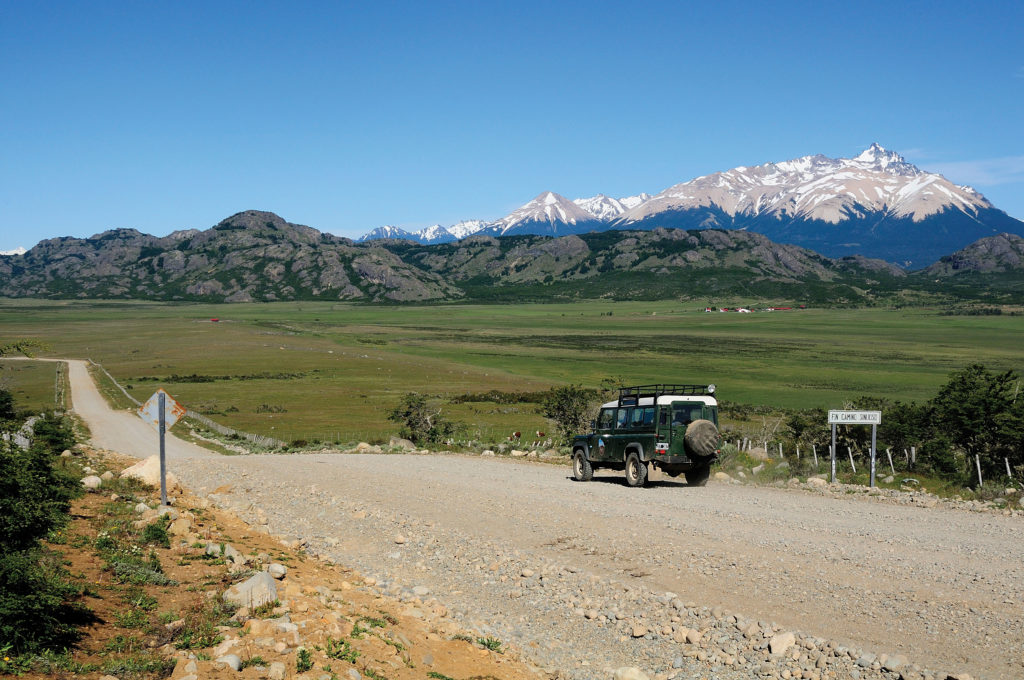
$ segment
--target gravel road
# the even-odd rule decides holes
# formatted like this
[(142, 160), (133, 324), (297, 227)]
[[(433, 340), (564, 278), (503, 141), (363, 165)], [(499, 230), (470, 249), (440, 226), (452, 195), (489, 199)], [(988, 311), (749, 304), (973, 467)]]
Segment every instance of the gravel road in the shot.
[[(382, 590), (404, 598), (427, 591), (447, 605), (464, 624), (515, 644), (543, 666), (580, 678), (604, 676), (607, 669), (633, 664), (665, 677), (790, 677), (830, 677), (817, 656), (850, 657), (831, 677), (889, 677), (872, 654), (903, 655), (919, 668), (992, 679), (1024, 678), (1024, 522), (1019, 518), (939, 507), (925, 508), (795, 490), (714, 483), (695, 489), (666, 478), (645, 489), (626, 488), (620, 474), (599, 475), (590, 483), (572, 482), (568, 467), (504, 459), (449, 455), (308, 454), (223, 457), (181, 452), (170, 468), (186, 486), (233, 510), (260, 530), (308, 541), (309, 551), (373, 575)], [(793, 672), (768, 663), (769, 634), (794, 631), (806, 648), (792, 662)], [(696, 659), (684, 658), (674, 632), (689, 626), (714, 642)], [(122, 442), (99, 439), (100, 445), (136, 456), (150, 455), (152, 447), (137, 448), (144, 439), (130, 436)], [(98, 439), (109, 426), (127, 425), (81, 412)], [(72, 368), (71, 377), (76, 411), (83, 374)], [(738, 632), (752, 625), (764, 633), (747, 642)], [(928, 677), (908, 667), (904, 677)]]

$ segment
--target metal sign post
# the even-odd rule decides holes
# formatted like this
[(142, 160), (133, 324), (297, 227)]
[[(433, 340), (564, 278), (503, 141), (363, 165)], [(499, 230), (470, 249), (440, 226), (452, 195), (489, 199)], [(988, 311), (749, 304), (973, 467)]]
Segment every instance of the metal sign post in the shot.
[(165, 412), (166, 402), (166, 396), (162, 391), (158, 393), (158, 404), (159, 422), (158, 426), (159, 436), (160, 477), (161, 489), (161, 505), (168, 506), (166, 488), (166, 459), (165, 448), (166, 416)]
[(837, 456), (836, 449), (836, 425), (834, 422), (831, 426), (831, 433), (832, 437), (830, 453), (831, 461), (831, 476), (830, 483), (836, 483), (836, 470), (837, 464), (836, 460)]
[(158, 389), (137, 411), (138, 415), (144, 420), (157, 428), (159, 436), (160, 481), (161, 491), (161, 502), (164, 506), (168, 505), (166, 487), (166, 461), (165, 438), (166, 430), (173, 426), (186, 412), (186, 408), (176, 401), (162, 389)]
[(876, 469), (876, 451), (877, 427), (881, 422), (881, 411), (861, 411), (829, 410), (828, 415), (828, 422), (832, 428), (832, 483), (836, 482), (836, 426), (840, 424), (849, 425), (872, 425), (870, 458), (870, 486), (875, 487)]
[(870, 487), (874, 488), (876, 484), (876, 443), (877, 425), (872, 424), (870, 463)]

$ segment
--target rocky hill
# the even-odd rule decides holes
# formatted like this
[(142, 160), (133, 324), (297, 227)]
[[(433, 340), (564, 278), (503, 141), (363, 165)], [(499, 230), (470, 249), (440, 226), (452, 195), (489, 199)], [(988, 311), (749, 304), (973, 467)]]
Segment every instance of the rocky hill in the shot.
[(934, 264), (925, 269), (923, 273), (929, 276), (945, 277), (971, 273), (1024, 272), (1024, 238), (1014, 234), (1004, 233), (996, 236), (981, 239), (965, 248), (942, 258)]
[(140, 298), (166, 300), (206, 300), (231, 302), (306, 299), (418, 301), (459, 297), (459, 291), (436, 276), (408, 266), (387, 249), (374, 244), (361, 245), (305, 226), (289, 223), (271, 212), (247, 211), (235, 214), (206, 231), (186, 230), (159, 239), (130, 229), (112, 230), (86, 239), (62, 238), (43, 241), (22, 256), (0, 258), (0, 293), (12, 297), (93, 298)]
[(140, 299), (229, 302), (291, 300), (341, 300), (379, 302), (558, 300), (598, 298), (629, 299), (707, 299), (730, 295), (777, 297), (814, 302), (854, 302), (926, 282), (930, 289), (970, 261), (998, 262), (985, 271), (1019, 266), (1021, 238), (1009, 234), (982, 241), (917, 276), (885, 261), (856, 256), (833, 259), (798, 246), (779, 244), (756, 232), (712, 229), (687, 230), (657, 228), (647, 231), (602, 231), (556, 237), (533, 235), (495, 237), (479, 234), (449, 243), (426, 245), (402, 239), (387, 239), (358, 243), (289, 222), (270, 212), (244, 211), (204, 231), (184, 230), (159, 238), (128, 229), (112, 230), (86, 239), (61, 238), (44, 241), (22, 255), (0, 256), (0, 295), (11, 297)]

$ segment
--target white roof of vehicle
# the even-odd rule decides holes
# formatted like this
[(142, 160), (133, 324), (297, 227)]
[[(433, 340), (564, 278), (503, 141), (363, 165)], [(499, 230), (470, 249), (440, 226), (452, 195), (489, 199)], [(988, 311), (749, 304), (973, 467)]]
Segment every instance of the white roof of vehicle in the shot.
[[(695, 402), (710, 406), (717, 406), (717, 402), (714, 397), (705, 395), (663, 395), (658, 398), (658, 405), (664, 405), (679, 401), (690, 402)], [(640, 398), (638, 405), (643, 406), (649, 406), (654, 405), (654, 401), (653, 397)], [(601, 408), (610, 408), (617, 407), (619, 403), (617, 399), (603, 404)]]

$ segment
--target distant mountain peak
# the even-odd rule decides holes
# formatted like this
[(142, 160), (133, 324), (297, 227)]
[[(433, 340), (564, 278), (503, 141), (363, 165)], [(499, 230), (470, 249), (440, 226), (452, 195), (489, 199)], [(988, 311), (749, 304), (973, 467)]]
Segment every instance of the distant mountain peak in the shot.
[(905, 158), (897, 152), (887, 150), (876, 142), (850, 161), (859, 166), (882, 171), (889, 171), (896, 174), (917, 176), (915, 175), (922, 174), (921, 170), (912, 164), (906, 162)]
[(504, 235), (524, 225), (535, 224), (543, 225), (543, 230), (552, 233), (559, 233), (557, 225), (569, 225), (574, 226), (585, 223), (595, 222), (596, 218), (577, 204), (561, 195), (551, 191), (544, 191), (531, 200), (496, 223), (498, 233)]
[(23, 247), (19, 247), (12, 250), (0, 251), (0, 256), (12, 256), (23, 255), (28, 251)]

